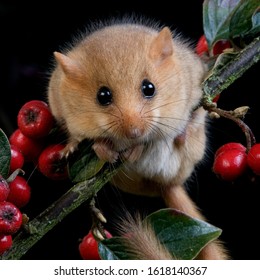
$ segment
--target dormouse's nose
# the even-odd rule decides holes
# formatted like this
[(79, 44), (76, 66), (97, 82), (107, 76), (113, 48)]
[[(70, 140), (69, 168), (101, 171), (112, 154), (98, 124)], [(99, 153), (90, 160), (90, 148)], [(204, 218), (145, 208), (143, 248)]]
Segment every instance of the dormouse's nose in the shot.
[(124, 113), (121, 124), (122, 124), (121, 129), (122, 127), (122, 132), (126, 138), (131, 139), (136, 139), (144, 135), (144, 122), (141, 114), (140, 111), (135, 108), (131, 108), (129, 111)]

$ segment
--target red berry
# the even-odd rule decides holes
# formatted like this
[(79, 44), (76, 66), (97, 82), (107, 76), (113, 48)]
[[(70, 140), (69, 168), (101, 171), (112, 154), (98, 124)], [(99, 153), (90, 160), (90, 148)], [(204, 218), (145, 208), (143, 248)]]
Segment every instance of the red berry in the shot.
[(18, 129), (13, 132), (9, 138), (9, 140), (10, 144), (15, 146), (21, 151), (24, 156), (25, 161), (36, 161), (41, 152), (43, 148), (43, 143), (42, 141), (33, 139), (26, 136), (22, 133), (20, 129)]
[(9, 194), (10, 190), (9, 186), (5, 179), (1, 176), (0, 177), (0, 202), (5, 201), (7, 198)]
[(253, 145), (251, 149), (249, 150), (248, 155), (248, 164), (249, 166), (253, 171), (256, 175), (260, 175), (260, 143)]
[(238, 142), (230, 142), (228, 143), (227, 143), (223, 145), (219, 148), (217, 150), (215, 153), (215, 158), (221, 153), (225, 151), (231, 150), (234, 149), (238, 150), (242, 152), (246, 152), (246, 147), (240, 143)]
[(18, 175), (15, 178), (13, 181), (9, 183), (10, 191), (7, 200), (15, 205), (19, 208), (21, 208), (25, 206), (29, 202), (31, 195), (31, 188), (27, 182), (26, 179)]
[(196, 46), (196, 50), (195, 48), (197, 54), (201, 56), (201, 55), (209, 53), (208, 52), (208, 46), (207, 41), (205, 35), (202, 35), (199, 39)]
[(218, 154), (214, 161), (213, 168), (214, 173), (218, 175), (224, 180), (229, 181), (233, 181), (243, 174), (245, 171), (247, 167), (247, 156), (246, 152), (239, 151), (238, 149), (232, 149), (230, 150), (226, 150)]
[[(89, 231), (89, 232), (82, 240), (79, 245), (79, 252), (82, 258), (82, 259), (89, 260), (99, 260), (101, 259), (98, 252), (98, 243), (94, 237), (91, 231)], [(105, 232), (107, 238), (111, 238), (112, 236), (106, 229)]]
[(22, 214), (19, 209), (19, 208), (14, 205), (14, 204), (10, 202), (4, 201), (5, 202), (0, 202), (0, 234), (11, 235), (17, 232), (20, 228), (22, 224)]
[(61, 144), (51, 144), (44, 149), (40, 155), (38, 161), (38, 168), (42, 174), (49, 178), (53, 180), (60, 180), (67, 179), (68, 177), (68, 172), (66, 159), (62, 157), (61, 152), (65, 147), (65, 145)]
[(17, 121), (18, 127), (25, 136), (32, 138), (41, 138), (47, 136), (51, 130), (54, 124), (54, 118), (46, 103), (42, 101), (37, 100), (33, 100), (26, 103), (22, 106), (18, 113), (17, 117)]
[(23, 167), (24, 163), (24, 157), (20, 149), (14, 145), (10, 145), (11, 151), (11, 155), (10, 166), (9, 173), (11, 173), (18, 169), (21, 169)]
[(0, 234), (0, 255), (1, 255), (6, 251), (12, 246), (12, 236), (10, 235), (6, 235)]
[(28, 105), (26, 106), (40, 106), (49, 108), (47, 103), (41, 100), (31, 100), (25, 103), (26, 104)]
[(213, 55), (217, 55), (223, 53), (224, 50), (230, 48), (231, 48), (231, 44), (229, 40), (220, 40), (216, 42), (213, 47)]

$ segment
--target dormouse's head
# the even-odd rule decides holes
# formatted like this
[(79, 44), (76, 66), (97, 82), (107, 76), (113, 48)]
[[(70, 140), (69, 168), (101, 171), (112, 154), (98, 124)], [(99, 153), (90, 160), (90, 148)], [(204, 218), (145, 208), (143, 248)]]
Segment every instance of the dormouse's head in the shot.
[(80, 139), (88, 138), (92, 139), (103, 138), (108, 138), (122, 148), (127, 147), (132, 144), (148, 141), (159, 138), (175, 137), (183, 132), (190, 116), (191, 109), (199, 102), (201, 95), (200, 87), (202, 72), (201, 63), (192, 51), (178, 40), (174, 42), (170, 29), (166, 27), (159, 30), (152, 28), (134, 24), (115, 24), (97, 30), (89, 34), (69, 51), (64, 54), (56, 52), (55, 57), (58, 64), (55, 74), (59, 79), (55, 89), (56, 93), (60, 95), (60, 108), (62, 115), (70, 134)]

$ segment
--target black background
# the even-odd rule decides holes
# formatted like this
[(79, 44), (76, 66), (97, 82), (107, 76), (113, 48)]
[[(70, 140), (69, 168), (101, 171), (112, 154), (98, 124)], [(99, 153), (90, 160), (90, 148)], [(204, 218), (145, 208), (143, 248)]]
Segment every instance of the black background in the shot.
[[(59, 50), (78, 30), (84, 30), (84, 26), (97, 19), (105, 19), (112, 16), (120, 16), (124, 14), (132, 14), (143, 15), (168, 25), (191, 40), (194, 44), (203, 33), (202, 14), (202, 0), (191, 1), (172, 1), (171, 5), (166, 2), (161, 2), (108, 1), (104, 3), (85, 1), (72, 1), (68, 3), (64, 1), (36, 1), (29, 3), (22, 1), (0, 1), (0, 32), (1, 39), (0, 48), (0, 87), (0, 126), (8, 136), (16, 129), (16, 116), (19, 109), (25, 102), (34, 99), (40, 99), (45, 100), (48, 73), (53, 51)], [(241, 130), (231, 121), (224, 119), (211, 121), (208, 131), (209, 139), (207, 156), (192, 178), (188, 183), (190, 194), (209, 221), (223, 230), (222, 237), (233, 259), (259, 259), (259, 207), (260, 187), (258, 177), (252, 182), (251, 173), (246, 174), (234, 183), (230, 183), (218, 180), (211, 170), (214, 153), (219, 146), (227, 142), (233, 141), (245, 143), (245, 138)], [(90, 219), (86, 205), (82, 205), (39, 241), (23, 258), (28, 259), (80, 259), (78, 248), (79, 240), (89, 231)], [(253, 67), (241, 78), (223, 92), (219, 101), (219, 106), (228, 110), (244, 105), (250, 106), (250, 110), (244, 121), (252, 128), (257, 140), (259, 136), (259, 112), (258, 107), (259, 79), (259, 64)], [(107, 186), (98, 194), (98, 206), (103, 210), (109, 221), (107, 228), (113, 232), (112, 224), (114, 213), (118, 214), (123, 206), (131, 210), (140, 209), (148, 213), (163, 206), (161, 199), (151, 199), (126, 195)], [(70, 186), (70, 182), (51, 182), (36, 171), (32, 171), (32, 166), (25, 166), (26, 176), (32, 188), (32, 197), (30, 203), (22, 210), (32, 218), (57, 198)]]

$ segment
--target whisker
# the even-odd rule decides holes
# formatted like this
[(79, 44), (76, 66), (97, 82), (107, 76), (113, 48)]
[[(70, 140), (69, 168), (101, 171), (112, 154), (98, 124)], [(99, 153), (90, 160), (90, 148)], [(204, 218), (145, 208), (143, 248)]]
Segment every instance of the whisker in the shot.
[[(157, 126), (153, 124), (149, 123), (149, 125), (150, 129), (154, 131), (155, 133), (156, 134), (166, 143), (169, 150), (170, 152), (170, 147), (165, 135), (165, 133), (163, 133), (163, 131)], [(168, 137), (170, 137), (169, 134)], [(151, 144), (152, 146), (152, 141)]]
[[(183, 131), (177, 128), (167, 124), (153, 120), (149, 122), (150, 127), (151, 125), (154, 126), (161, 131), (161, 134), (159, 135), (163, 135), (165, 139), (165, 135), (166, 135), (170, 138), (172, 138), (172, 136), (166, 131), (161, 128), (157, 128), (156, 125), (158, 124), (164, 127), (172, 130), (176, 132), (183, 133)], [(204, 146), (204, 142), (201, 142), (199, 138), (192, 136), (194, 135), (190, 135), (188, 136), (190, 137), (185, 140), (188, 141), (190, 140), (188, 139), (191, 138), (195, 140), (200, 144)], [(168, 142), (167, 139), (166, 142)], [(152, 123), (153, 121), (153, 125)], [(203, 123), (202, 125), (204, 125)], [(153, 130), (154, 132), (154, 129)]]
[[(154, 107), (144, 113), (145, 114), (146, 114), (160, 108), (177, 103), (185, 101), (189, 101), (192, 100), (193, 99), (184, 98), (185, 99), (173, 100), (175, 101), (165, 103), (160, 105), (161, 106)], [(199, 101), (201, 99), (196, 99), (198, 98), (194, 99), (193, 100)]]
[[(142, 114), (143, 110), (148, 102), (148, 100), (146, 100), (146, 103), (145, 101), (140, 111), (140, 114)], [(145, 113), (146, 115), (146, 112)]]
[(98, 129), (102, 129), (106, 128), (105, 131), (101, 132), (103, 133), (104, 132), (108, 132), (106, 131), (115, 126), (116, 126), (117, 122), (116, 121), (112, 121), (110, 122), (109, 122), (99, 126), (98, 127), (97, 129), (100, 130)]
[[(82, 112), (78, 111), (77, 114), (77, 118), (80, 115), (85, 115), (89, 113), (99, 114), (103, 114), (101, 115), (105, 114), (110, 115), (118, 119), (119, 118), (121, 117), (115, 113), (111, 112), (112, 111), (102, 110), (82, 110)], [(115, 104), (114, 104), (115, 106), (118, 110), (121, 116), (122, 116), (123, 113), (122, 112), (119, 107)]]
[[(119, 106), (118, 107), (116, 103), (114, 104), (116, 108), (117, 108), (121, 115), (122, 118), (123, 114)], [(119, 120), (120, 117), (115, 115), (115, 118), (116, 116)], [(111, 115), (112, 115), (112, 114), (111, 113)]]
[[(160, 116), (156, 116), (157, 119), (163, 119), (176, 120), (185, 122), (189, 122), (195, 124), (204, 125), (204, 121), (200, 122), (196, 121), (192, 118), (187, 118), (187, 119), (175, 117)], [(154, 118), (154, 116), (146, 116), (145, 119), (150, 119)]]
[[(155, 125), (157, 124), (162, 126), (166, 128), (168, 128), (177, 132), (181, 132), (182, 134), (183, 130), (177, 128), (169, 124), (168, 124), (154, 120), (150, 120), (150, 122), (151, 122)], [(170, 138), (170, 136), (166, 131), (162, 131), (165, 133), (163, 134), (167, 134)]]

